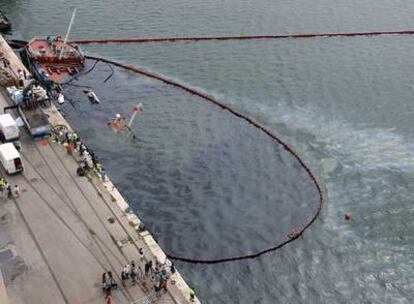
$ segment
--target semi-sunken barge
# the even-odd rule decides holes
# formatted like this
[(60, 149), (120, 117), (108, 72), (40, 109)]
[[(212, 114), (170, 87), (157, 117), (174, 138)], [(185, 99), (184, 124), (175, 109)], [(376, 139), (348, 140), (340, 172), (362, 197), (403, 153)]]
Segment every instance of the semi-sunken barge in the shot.
[(70, 43), (65, 43), (63, 39), (59, 35), (58, 37), (36, 38), (31, 39), (21, 52), (21, 59), (30, 71), (45, 87), (49, 89), (53, 88), (55, 84), (61, 84), (67, 82), (84, 68), (85, 64), (85, 58), (82, 52), (78, 46)]

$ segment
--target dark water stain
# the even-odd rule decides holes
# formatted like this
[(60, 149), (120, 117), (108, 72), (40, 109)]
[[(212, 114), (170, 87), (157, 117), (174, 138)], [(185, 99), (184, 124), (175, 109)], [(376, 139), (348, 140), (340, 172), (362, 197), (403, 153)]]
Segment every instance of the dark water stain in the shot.
[[(302, 227), (315, 211), (318, 203), (318, 196), (314, 186), (299, 163), (281, 146), (253, 127), (199, 98), (155, 82), (132, 76), (128, 73), (117, 70), (113, 78), (106, 83), (102, 82), (108, 71), (108, 67), (100, 63), (94, 71), (73, 83), (92, 86), (103, 101), (99, 106), (89, 105), (79, 88), (67, 86), (68, 93), (76, 101), (75, 108), (65, 105), (69, 121), (78, 129), (81, 136), (100, 156), (104, 165), (132, 206), (138, 213), (166, 251), (183, 256), (206, 258), (247, 254), (273, 246), (287, 239), (289, 231), (295, 227)], [(134, 104), (139, 101), (144, 104), (144, 111), (139, 115), (133, 128), (137, 137), (135, 141), (124, 135), (117, 135), (106, 129), (105, 125), (111, 116), (118, 112), (128, 116)]]

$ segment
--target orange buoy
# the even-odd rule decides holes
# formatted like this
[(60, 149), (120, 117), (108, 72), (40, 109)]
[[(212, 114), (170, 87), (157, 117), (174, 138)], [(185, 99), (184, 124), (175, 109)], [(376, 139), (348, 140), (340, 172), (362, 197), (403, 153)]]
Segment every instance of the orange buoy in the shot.
[(291, 229), (291, 230), (288, 235), (289, 238), (294, 238), (298, 236), (300, 234), (300, 230), (298, 228), (295, 228)]

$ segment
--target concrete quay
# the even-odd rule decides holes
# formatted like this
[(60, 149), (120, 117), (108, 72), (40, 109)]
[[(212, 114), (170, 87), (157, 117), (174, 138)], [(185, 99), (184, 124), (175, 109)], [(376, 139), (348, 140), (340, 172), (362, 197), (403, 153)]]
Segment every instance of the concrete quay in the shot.
[[(142, 267), (146, 260), (165, 262), (167, 257), (148, 231), (139, 231), (140, 220), (130, 209), (128, 205), (111, 181), (102, 182), (96, 172), (92, 172), (86, 177), (77, 177), (76, 170), (78, 166), (76, 157), (68, 155), (64, 147), (50, 139), (33, 140), (25, 130), (21, 129), (22, 156), (25, 173), (11, 176), (5, 174), (4, 169), (0, 165), (0, 175), (4, 176), (12, 186), (16, 184), (20, 187), (20, 196), (12, 199), (0, 198), (0, 271), (0, 303), (22, 304), (69, 303), (74, 304), (105, 303), (101, 281), (102, 273), (111, 270), (118, 285), (118, 289), (112, 291), (112, 303), (130, 304), (159, 303), (192, 303), (189, 298), (189, 288), (179, 273), (175, 272), (168, 281), (168, 293), (161, 292), (158, 297), (154, 296), (152, 278), (144, 279), (134, 287), (129, 280), (124, 287), (121, 283), (120, 273), (124, 265), (133, 260)], [(11, 74), (17, 75), (17, 69), (25, 69), (21, 62), (0, 35), (0, 50), (10, 62)], [(71, 128), (53, 105), (45, 111), (52, 126), (65, 125), (67, 129)], [(0, 88), (0, 108), (6, 107), (11, 102), (4, 88)], [(141, 262), (138, 248), (143, 248), (145, 260)]]

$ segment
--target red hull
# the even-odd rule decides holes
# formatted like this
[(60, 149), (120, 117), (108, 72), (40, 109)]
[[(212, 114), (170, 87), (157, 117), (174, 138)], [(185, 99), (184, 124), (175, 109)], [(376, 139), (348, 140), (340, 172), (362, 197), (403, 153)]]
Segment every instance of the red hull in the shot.
[[(36, 64), (37, 68), (44, 71), (38, 71), (55, 83), (62, 83), (70, 77), (80, 72), (84, 67), (85, 63), (85, 59), (83, 55), (76, 45), (69, 44), (63, 45), (63, 40), (59, 38), (50, 39), (34, 38), (27, 44), (27, 53), (31, 61)], [(63, 50), (63, 54), (61, 57), (60, 55)]]

